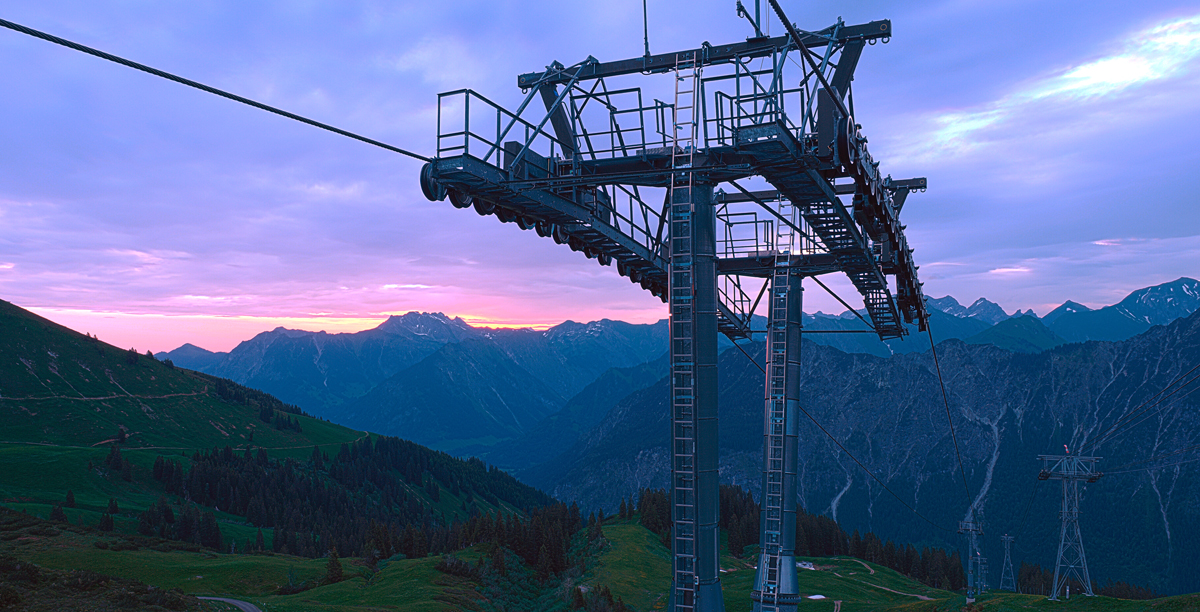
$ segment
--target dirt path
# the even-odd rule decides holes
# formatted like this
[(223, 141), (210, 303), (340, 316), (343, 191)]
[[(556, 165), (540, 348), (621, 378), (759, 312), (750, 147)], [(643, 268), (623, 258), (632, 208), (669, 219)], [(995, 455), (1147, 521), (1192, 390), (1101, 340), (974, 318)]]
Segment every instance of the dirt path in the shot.
[(863, 561), (858, 559), (854, 559), (854, 560), (863, 565), (864, 568), (868, 569), (870, 574), (872, 575), (876, 573), (874, 569), (870, 567), (867, 563)]
[[(90, 449), (94, 447), (86, 447), (37, 442), (11, 441), (0, 441), (0, 444), (34, 446), (74, 449)], [(320, 447), (340, 445), (344, 442), (330, 442), (315, 445), (311, 444), (292, 446), (266, 447), (254, 445), (255, 449), (261, 448), (265, 450), (282, 450), (307, 449), (316, 446)], [(121, 447), (124, 451), (145, 450), (207, 450), (207, 447), (173, 447), (151, 446), (143, 446), (139, 447)], [(345, 442), (347, 444), (360, 441), (370, 436), (370, 432), (364, 432), (361, 436), (353, 441)], [(110, 442), (115, 440), (107, 440)]]
[(907, 596), (918, 598), (919, 600), (926, 601), (933, 600), (930, 597), (922, 595), (902, 592), (892, 589), (864, 581), (858, 580), (860, 582), (866, 585), (897, 594)]
[(835, 607), (833, 612), (840, 612), (841, 604), (842, 604), (842, 600), (835, 600)]
[(121, 395), (115, 395), (92, 397), (77, 397), (57, 395), (30, 397), (0, 397), (0, 400), (24, 401), (62, 400), (83, 401), (102, 401), (107, 400), (132, 398), (137, 399), (164, 399), (178, 397), (190, 397), (199, 395), (203, 395), (207, 393), (207, 386), (204, 390), (195, 392), (159, 395), (135, 395), (131, 394)]
[(261, 609), (255, 605), (244, 601), (220, 597), (197, 597), (201, 600), (217, 601), (229, 604), (234, 606), (243, 612), (261, 612)]

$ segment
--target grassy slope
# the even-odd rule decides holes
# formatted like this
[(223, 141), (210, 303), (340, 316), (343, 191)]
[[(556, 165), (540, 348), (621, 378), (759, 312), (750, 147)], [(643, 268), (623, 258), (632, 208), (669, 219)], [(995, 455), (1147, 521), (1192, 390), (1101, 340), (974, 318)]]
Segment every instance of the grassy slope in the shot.
[[(308, 610), (366, 610), (383, 608), (406, 610), (444, 610), (456, 603), (469, 603), (480, 598), (470, 583), (435, 571), (436, 558), (402, 560), (382, 563), (381, 571), (373, 574), (348, 559), (342, 561), (347, 581), (288, 596), (275, 596), (273, 592), (290, 581), (316, 583), (325, 573), (326, 559), (308, 559), (286, 555), (228, 555), (209, 552), (161, 551), (144, 548), (119, 552), (95, 548), (96, 541), (112, 543), (122, 541), (121, 537), (72, 526), (56, 525), (19, 515), (0, 515), (0, 551), (51, 569), (82, 569), (135, 580), (163, 588), (177, 588), (186, 593), (200, 595), (224, 595), (255, 602), (266, 611), (281, 612)], [(140, 540), (155, 547), (154, 540)]]
[[(95, 549), (93, 541), (117, 539), (110, 535), (69, 527), (59, 527), (55, 536), (36, 531), (0, 536), (0, 550), (55, 569), (87, 569), (193, 594), (221, 594), (251, 601), (270, 612), (298, 612), (302, 610), (438, 610), (471, 608), (481, 597), (470, 581), (441, 574), (434, 569), (437, 558), (392, 561), (373, 574), (348, 559), (342, 559), (347, 581), (284, 597), (270, 594), (292, 577), (296, 581), (315, 581), (324, 574), (325, 561), (280, 555), (252, 556), (142, 550), (118, 552)], [(800, 570), (799, 581), (803, 595), (824, 594), (827, 599), (806, 601), (804, 608), (813, 611), (833, 610), (838, 600), (845, 612), (897, 610), (920, 612), (964, 609), (963, 596), (929, 588), (885, 568), (848, 558), (810, 558), (818, 571)], [(665, 609), (669, 574), (669, 556), (658, 537), (631, 521), (612, 521), (603, 528), (610, 545), (580, 581), (592, 587), (604, 584), (634, 609), (643, 611)], [(1177, 612), (1200, 609), (1200, 595), (1179, 596), (1146, 602), (1077, 597), (1068, 602), (1050, 602), (1039, 596), (998, 593), (986, 595), (971, 611), (992, 612), (1044, 610), (1132, 612), (1138, 610)], [(750, 563), (723, 554), (721, 566), (726, 610), (749, 610), (754, 571)], [(474, 559), (470, 551), (460, 557)]]
[[(154, 459), (161, 454), (188, 466), (193, 452), (226, 446), (267, 448), (270, 457), (308, 459), (315, 445), (332, 456), (341, 445), (368, 434), (300, 415), (301, 432), (279, 431), (259, 420), (257, 408), (228, 402), (216, 396), (210, 383), (181, 368), (173, 369), (143, 354), (133, 358), (128, 350), (117, 348), (56, 324), (0, 300), (0, 475), (0, 505), (46, 517), (54, 505), (63, 502), (68, 489), (74, 492), (77, 509), (65, 509), (72, 523), (97, 524), (111, 497), (117, 499), (122, 513), (114, 518), (118, 531), (132, 533), (136, 528), (136, 516), (162, 495), (162, 486), (151, 478)], [(124, 458), (134, 465), (131, 483), (102, 466), (113, 440), (122, 428), (129, 437), (120, 447)], [(217, 513), (226, 541), (233, 540), (240, 546), (257, 532), (239, 517)], [(462, 496), (453, 496), (443, 486), (438, 503), (432, 503), (420, 486), (409, 489), (447, 517), (465, 517), (461, 509)], [(495, 509), (478, 497), (474, 503), (484, 510)]]
[(313, 444), (334, 445), (360, 437), (361, 433), (318, 420), (301, 417), (303, 432), (279, 431), (258, 420), (255, 408), (222, 402), (206, 382), (183, 369), (170, 367), (144, 355), (137, 355), (90, 338), (0, 300), (0, 413), (5, 417), (0, 428), (0, 442), (55, 445), (63, 447), (93, 448), (110, 440), (123, 428), (127, 433), (126, 447), (156, 448), (166, 451), (243, 445), (252, 442), (255, 446), (294, 450), (299, 457), (308, 454)]
[[(850, 558), (800, 558), (813, 562), (819, 570), (800, 570), (798, 576), (801, 593), (806, 596), (821, 594), (827, 599), (805, 601), (804, 609), (814, 611), (832, 611), (839, 600), (843, 612), (898, 610), (917, 612), (964, 609), (966, 602), (962, 595), (927, 587), (887, 568)], [(614, 594), (640, 611), (665, 609), (670, 577), (670, 554), (658, 537), (630, 520), (616, 520), (604, 525), (605, 536), (612, 544), (582, 581), (590, 585), (607, 585)], [(1076, 597), (1067, 602), (1049, 602), (1044, 597), (991, 592), (978, 601), (972, 611), (1001, 612), (1025, 610), (1101, 611), (1130, 612), (1145, 610), (1176, 612), (1200, 609), (1200, 594), (1165, 598), (1148, 602), (1119, 600), (1105, 597)], [(755, 578), (754, 559), (737, 559), (729, 555), (722, 542), (721, 575), (726, 610), (749, 610), (751, 606), (750, 592)], [(931, 598), (922, 601), (917, 595)]]

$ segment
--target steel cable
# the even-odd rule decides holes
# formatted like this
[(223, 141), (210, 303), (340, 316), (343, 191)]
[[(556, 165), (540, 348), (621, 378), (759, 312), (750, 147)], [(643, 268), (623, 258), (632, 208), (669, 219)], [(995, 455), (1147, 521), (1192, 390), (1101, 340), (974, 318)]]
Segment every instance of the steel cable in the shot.
[(1196, 380), (1200, 375), (1192, 378), (1164, 397), (1159, 398), (1185, 378), (1200, 368), (1200, 362), (1197, 365), (1174, 379), (1161, 390), (1145, 400), (1128, 414), (1121, 418), (1098, 436), (1092, 441), (1084, 445), (1080, 452), (1085, 452), (1112, 438), (1123, 429), (1133, 427), (1128, 423), (1137, 418), (1147, 411), (1153, 408), (1176, 393), (1180, 390)]
[(432, 161), (430, 158), (320, 122), (234, 94), (117, 56), (8, 21), (0, 18), (0, 26), (103, 59), (216, 95), (350, 138), (426, 162)]
[(952, 419), (948, 398), (931, 330), (931, 327), (926, 320), (926, 330), (931, 346), (931, 350), (945, 406), (946, 415), (950, 428), (965, 493), (967, 498), (968, 512), (973, 508), (973, 501), (969, 489), (958, 442)]

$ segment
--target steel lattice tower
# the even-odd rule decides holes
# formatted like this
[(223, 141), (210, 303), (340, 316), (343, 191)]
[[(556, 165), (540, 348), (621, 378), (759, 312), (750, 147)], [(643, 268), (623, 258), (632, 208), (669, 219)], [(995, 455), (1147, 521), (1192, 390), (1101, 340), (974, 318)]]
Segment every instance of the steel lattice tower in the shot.
[(1064, 592), (1068, 579), (1074, 577), (1083, 587), (1085, 596), (1094, 596), (1079, 526), (1079, 481), (1094, 482), (1103, 475), (1096, 470), (1096, 463), (1101, 458), (1066, 455), (1062, 456), (1043, 455), (1038, 458), (1044, 463), (1038, 477), (1041, 480), (1062, 480), (1063, 494), (1060, 516), (1062, 521), (1060, 541), (1050, 600), (1057, 600), (1060, 592)]
[(998, 590), (1004, 590), (1016, 592), (1017, 590), (1011, 560), (1011, 544), (1014, 540), (1014, 536), (1006, 535), (1000, 536), (1004, 544), (1005, 554)]
[[(716, 342), (718, 332), (736, 341), (752, 339), (751, 318), (761, 303), (769, 310), (765, 386), (761, 555), (752, 601), (756, 611), (793, 612), (798, 598), (794, 555), (797, 494), (801, 279), (811, 276), (844, 272), (862, 297), (872, 333), (883, 339), (904, 337), (913, 322), (924, 333), (928, 315), (899, 214), (909, 193), (926, 189), (925, 178), (897, 180), (881, 173), (854, 118), (851, 82), (864, 47), (891, 39), (891, 22), (839, 23), (817, 32), (799, 32), (771, 0), (788, 34), (770, 38), (757, 29), (746, 41), (608, 62), (590, 57), (569, 67), (555, 61), (543, 71), (519, 75), (517, 85), (528, 95), (513, 112), (468, 89), (439, 94), (437, 156), (423, 167), (420, 182), (424, 195), (528, 229), (608, 266), (664, 301), (669, 309), (671, 376), (670, 420), (672, 581), (669, 612), (715, 612), (723, 609), (718, 565), (719, 533)], [(674, 95), (660, 87), (646, 103), (642, 88), (622, 83), (656, 75), (672, 77)], [(771, 189), (752, 191), (738, 183), (746, 179), (763, 183)]]
[(968, 580), (967, 589), (967, 602), (971, 603), (986, 587), (986, 581), (984, 577), (986, 570), (986, 560), (981, 555), (978, 543), (978, 539), (983, 533), (981, 525), (973, 520), (960, 521), (958, 532), (967, 535), (968, 545), (968, 555), (967, 559), (968, 567), (967, 576)]

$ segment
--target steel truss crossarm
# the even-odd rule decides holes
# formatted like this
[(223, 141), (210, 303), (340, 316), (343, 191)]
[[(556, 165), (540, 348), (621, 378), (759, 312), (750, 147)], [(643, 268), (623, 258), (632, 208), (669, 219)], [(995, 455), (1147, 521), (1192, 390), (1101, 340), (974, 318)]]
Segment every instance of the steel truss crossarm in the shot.
[[(690, 55), (698, 57), (703, 67), (768, 56), (790, 46), (802, 46), (808, 48), (826, 47), (830, 42), (841, 44), (853, 40), (871, 40), (890, 37), (892, 33), (891, 20), (880, 20), (852, 26), (831, 26), (819, 32), (800, 34), (794, 39), (790, 36), (751, 39), (744, 42), (715, 46), (708, 46), (688, 51), (666, 53), (612, 62), (598, 62), (589, 66), (578, 75), (581, 80), (595, 79), (639, 73), (662, 73), (674, 70), (676, 57)], [(545, 83), (563, 83), (569, 78), (561, 73), (547, 71), (518, 75), (517, 86), (526, 89)]]

